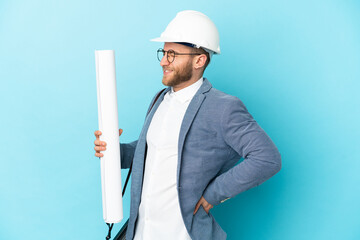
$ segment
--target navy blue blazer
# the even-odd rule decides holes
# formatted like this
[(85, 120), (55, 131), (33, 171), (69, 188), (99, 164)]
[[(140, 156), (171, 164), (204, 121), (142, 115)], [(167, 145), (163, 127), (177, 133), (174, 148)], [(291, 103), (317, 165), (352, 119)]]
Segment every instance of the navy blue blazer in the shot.
[[(207, 214), (201, 206), (197, 213), (193, 215), (195, 205), (202, 196), (214, 206), (247, 190), (260, 184), (278, 172), (281, 167), (281, 159), (279, 151), (269, 137), (248, 112), (245, 106), (238, 98), (231, 96), (213, 88), (209, 80), (205, 79), (202, 85), (191, 101), (185, 114), (180, 130), (178, 151), (177, 184), (181, 212), (187, 231), (193, 240), (221, 240), (226, 239), (226, 234), (217, 223), (211, 213)], [(121, 168), (128, 168), (133, 160), (130, 215), (127, 232), (127, 239), (133, 239), (141, 196), (144, 166), (144, 161), (146, 153), (146, 134), (153, 116), (165, 95), (171, 88), (167, 88), (160, 96), (147, 116), (138, 140), (128, 144), (121, 144)], [(236, 164), (240, 158), (244, 159), (240, 164)]]

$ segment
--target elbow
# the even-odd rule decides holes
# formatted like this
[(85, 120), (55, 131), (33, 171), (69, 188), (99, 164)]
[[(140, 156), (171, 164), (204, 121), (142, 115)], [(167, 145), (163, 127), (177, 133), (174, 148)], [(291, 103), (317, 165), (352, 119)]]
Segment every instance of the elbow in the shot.
[(281, 170), (282, 165), (281, 156), (279, 152), (278, 151), (274, 152), (270, 157), (269, 155), (266, 161), (267, 163), (265, 168), (266, 168), (265, 172), (267, 172), (267, 177), (269, 178), (273, 176)]
[(280, 171), (282, 167), (282, 165), (281, 156), (279, 152), (277, 152), (276, 156), (274, 158), (273, 175), (274, 175)]
[(274, 171), (274, 175), (280, 171), (282, 167), (281, 162), (278, 163), (278, 165), (277, 163)]

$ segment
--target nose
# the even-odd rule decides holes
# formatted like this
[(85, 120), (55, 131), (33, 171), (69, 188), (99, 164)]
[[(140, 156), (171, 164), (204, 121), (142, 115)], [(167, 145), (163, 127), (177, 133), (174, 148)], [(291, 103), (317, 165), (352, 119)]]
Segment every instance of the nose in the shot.
[(170, 64), (168, 60), (167, 59), (167, 53), (165, 53), (165, 54), (162, 58), (160, 62), (161, 67), (162, 66), (166, 66)]

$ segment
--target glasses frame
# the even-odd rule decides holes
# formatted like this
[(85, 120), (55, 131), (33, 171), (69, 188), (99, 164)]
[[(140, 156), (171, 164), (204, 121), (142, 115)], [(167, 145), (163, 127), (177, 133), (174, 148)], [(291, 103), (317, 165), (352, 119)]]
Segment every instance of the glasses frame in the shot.
[[(160, 62), (161, 62), (166, 53), (166, 58), (169, 63), (173, 63), (176, 57), (176, 56), (181, 55), (200, 55), (203, 53), (179, 53), (171, 49), (170, 49), (166, 51), (164, 49), (160, 48), (157, 51), (157, 57)], [(160, 53), (162, 53), (162, 57), (161, 55), (159, 56)], [(173, 55), (172, 57), (171, 55), (172, 53)], [(172, 61), (169, 60), (172, 59)], [(170, 56), (170, 59), (169, 57)]]

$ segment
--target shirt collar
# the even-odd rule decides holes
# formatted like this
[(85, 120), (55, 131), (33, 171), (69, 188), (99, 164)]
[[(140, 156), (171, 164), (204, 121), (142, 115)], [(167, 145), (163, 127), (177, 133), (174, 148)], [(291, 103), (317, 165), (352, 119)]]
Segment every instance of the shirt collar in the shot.
[(174, 92), (172, 87), (171, 90), (169, 93), (170, 96), (173, 97), (182, 103), (184, 103), (191, 100), (201, 86), (203, 82), (203, 77), (200, 78), (200, 79), (191, 85), (178, 91)]

